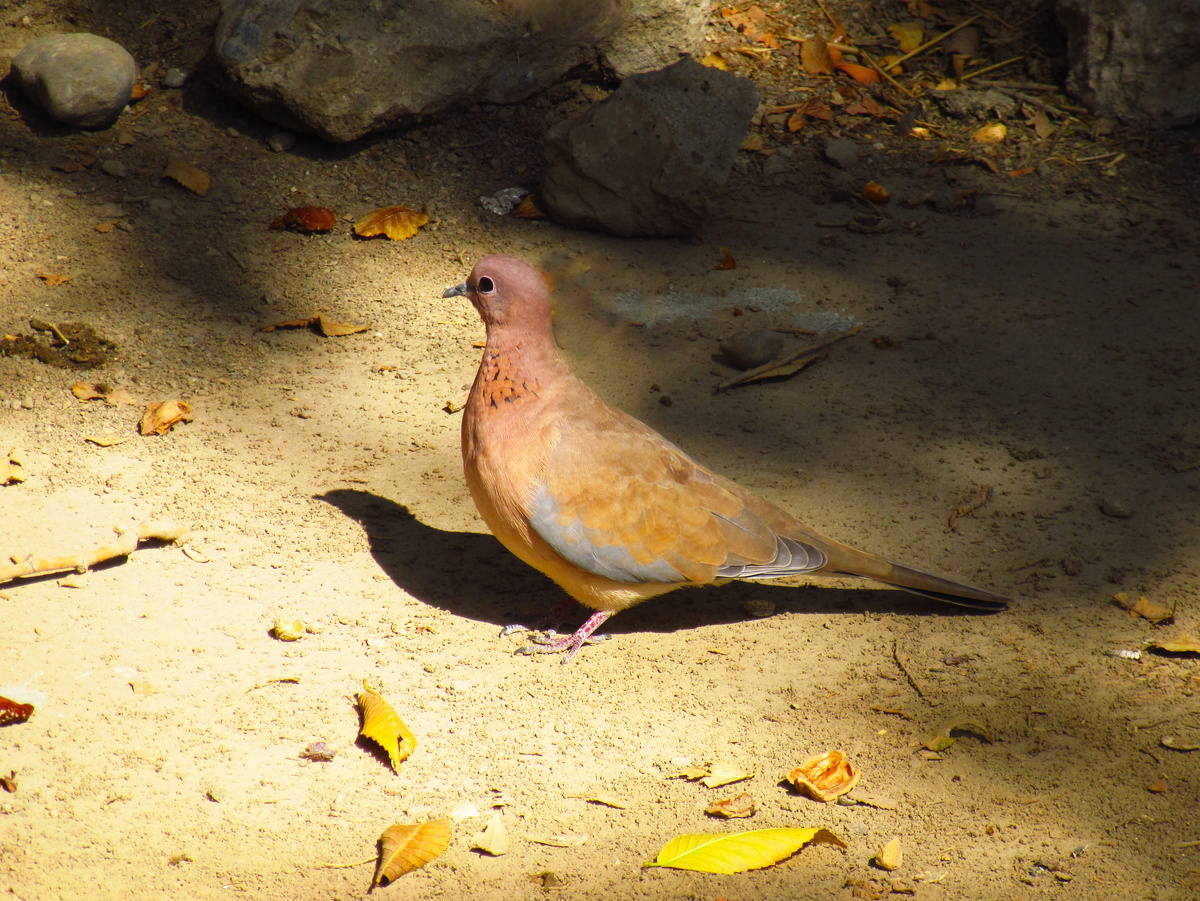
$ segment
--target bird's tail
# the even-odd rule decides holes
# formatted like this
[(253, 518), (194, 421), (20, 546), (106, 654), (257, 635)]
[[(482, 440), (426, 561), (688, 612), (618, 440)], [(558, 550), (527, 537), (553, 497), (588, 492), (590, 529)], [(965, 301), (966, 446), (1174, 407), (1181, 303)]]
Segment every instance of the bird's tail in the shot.
[(879, 558), (886, 567), (872, 568), (873, 572), (846, 572), (842, 574), (875, 580), (927, 598), (974, 609), (995, 612), (1008, 608), (1009, 599), (993, 592), (965, 583), (958, 582), (918, 569)]

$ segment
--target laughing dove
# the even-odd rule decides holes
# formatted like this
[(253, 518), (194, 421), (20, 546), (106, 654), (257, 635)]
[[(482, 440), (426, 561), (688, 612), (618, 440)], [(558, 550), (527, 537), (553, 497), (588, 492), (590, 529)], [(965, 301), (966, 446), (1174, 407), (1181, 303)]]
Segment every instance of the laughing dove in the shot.
[(487, 334), (483, 358), (466, 403), (462, 425), (462, 451), (467, 485), (484, 522), (509, 551), (559, 584), (575, 600), (597, 611), (575, 634), (556, 639), (553, 633), (521, 651), (566, 651), (566, 663), (612, 614), (676, 588), (741, 579), (758, 580), (803, 574), (852, 575), (891, 585), (927, 597), (991, 612), (1006, 607), (1004, 596), (896, 563), (830, 539), (758, 496), (704, 467), (642, 422), (607, 404), (574, 374), (552, 335), (552, 289), (534, 266), (512, 256), (492, 255), (479, 260), (466, 282), (446, 290), (443, 297), (466, 296), (482, 317)]

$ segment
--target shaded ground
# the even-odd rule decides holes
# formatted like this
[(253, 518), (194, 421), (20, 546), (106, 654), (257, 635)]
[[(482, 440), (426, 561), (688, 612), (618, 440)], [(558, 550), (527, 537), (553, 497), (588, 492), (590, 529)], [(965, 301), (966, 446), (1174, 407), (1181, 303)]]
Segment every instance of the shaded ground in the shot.
[[(263, 140), (276, 129), (195, 81), (181, 93), (157, 89), (106, 133), (67, 134), (19, 106), (0, 126), (0, 333), (32, 335), (29, 320), (88, 323), (117, 347), (106, 368), (80, 373), (22, 357), (0, 357), (0, 449), (21, 448), (28, 480), (0, 489), (0, 553), (75, 553), (110, 540), (112, 526), (159, 517), (187, 525), (205, 564), (172, 547), (145, 548), (68, 589), (53, 576), (0, 588), (0, 694), (38, 705), (30, 722), (0, 728), (0, 773), (16, 772), (17, 792), (0, 794), (0, 883), (16, 898), (230, 897), (354, 898), (367, 889), (376, 836), (391, 823), (452, 815), (450, 851), (384, 894), (508, 899), (544, 896), (539, 873), (554, 872), (572, 897), (850, 898), (849, 882), (886, 878), (868, 863), (881, 843), (898, 835), (906, 853), (899, 876), (922, 898), (1192, 898), (1200, 884), (1200, 752), (1171, 751), (1200, 734), (1196, 656), (1110, 656), (1199, 626), (1200, 477), (1195, 133), (1150, 137), (1081, 124), (1051, 150), (1020, 119), (996, 167), (937, 163), (936, 144), (898, 136), (889, 122), (838, 114), (831, 126), (867, 149), (851, 172), (822, 160), (828, 128), (763, 124), (764, 149), (791, 148), (785, 166), (745, 152), (699, 241), (625, 241), (484, 213), (477, 196), (538, 179), (541, 133), (604, 91), (575, 82), (513, 109), (481, 109), (405, 134), (334, 148), (303, 137), (292, 154), (271, 154)], [(514, 657), (498, 627), (553, 604), (557, 591), (485, 535), (460, 477), (457, 416), (442, 409), (472, 380), (483, 330), (466, 301), (439, 296), (492, 250), (526, 255), (556, 274), (559, 340), (592, 386), (712, 465), (842, 540), (1013, 594), (1010, 612), (983, 618), (862, 585), (741, 585), (676, 593), (614, 618), (612, 641), (561, 667), (555, 659)], [(212, 23), (134, 3), (104, 12), (32, 2), (5, 10), (3, 56), (40, 32), (81, 27), (119, 38), (143, 61), (191, 65)], [(820, 321), (834, 314), (863, 324), (863, 334), (797, 377), (716, 394), (719, 338), (747, 325)], [(791, 825), (827, 826), (849, 849), (811, 848), (772, 868), (728, 878), (639, 867), (676, 834)], [(290, 206), (319, 202), (350, 218), (382, 204), (429, 202), (435, 221), (406, 243), (270, 231), (266, 224)], [(390, 699), (421, 742), (398, 775), (359, 745), (353, 697), (365, 676)], [(804, 758), (837, 746), (863, 770), (858, 794), (881, 805), (820, 805), (785, 791), (780, 778)], [(196, 419), (159, 438), (134, 434), (142, 403), (172, 397), (190, 402)], [(891, 188), (890, 230), (868, 235), (843, 227), (865, 210), (850, 199), (870, 179)], [(373, 328), (342, 339), (255, 327), (318, 312)], [(938, 756), (914, 748), (947, 719), (985, 722), (995, 742), (966, 735)], [(738, 764), (754, 778), (720, 790), (670, 778), (685, 765)], [(799, 102), (777, 78), (795, 59), (778, 50), (769, 65), (738, 52), (776, 106)], [(184, 157), (214, 177), (203, 200), (158, 176), (167, 158)], [(1118, 590), (1177, 608), (1176, 624), (1153, 628), (1112, 603)], [(761, 803), (754, 818), (723, 823), (704, 816), (706, 804), (744, 789)], [(138, 406), (77, 402), (69, 389), (82, 378), (129, 390)], [(496, 807), (514, 847), (494, 860), (469, 849)], [(88, 155), (125, 162), (127, 178), (50, 168)], [(269, 635), (276, 617), (301, 618), (313, 631), (293, 644)], [(927, 116), (964, 153), (977, 122), (944, 120)], [(818, 10), (785, 4), (791, 35), (820, 25)], [(948, 530), (948, 516), (988, 484), (992, 500)], [(318, 739), (339, 751), (331, 763), (305, 763), (299, 752)], [(565, 849), (532, 841), (564, 832), (589, 838)], [(716, 49), (736, 38), (722, 19), (711, 29)], [(776, 605), (765, 620), (744, 612), (751, 599)], [(87, 443), (87, 435), (128, 437), (110, 448)], [(717, 271), (723, 246), (739, 265)]]

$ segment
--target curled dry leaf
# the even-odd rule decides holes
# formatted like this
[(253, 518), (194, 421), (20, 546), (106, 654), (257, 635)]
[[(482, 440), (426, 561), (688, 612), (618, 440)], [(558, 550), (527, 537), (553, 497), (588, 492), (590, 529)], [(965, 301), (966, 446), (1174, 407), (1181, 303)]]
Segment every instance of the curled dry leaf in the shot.
[(1162, 746), (1172, 750), (1183, 752), (1188, 752), (1200, 750), (1200, 733), (1192, 734), (1172, 734), (1163, 736), (1160, 740)]
[(358, 695), (358, 700), (363, 716), (363, 723), (359, 734), (373, 741), (386, 751), (393, 768), (398, 771), (399, 764), (413, 752), (417, 743), (416, 738), (401, 720), (389, 703), (369, 686), (368, 682), (364, 680), (364, 691)]
[(902, 866), (903, 856), (900, 839), (897, 837), (887, 842), (880, 847), (874, 859), (875, 864), (880, 868), (889, 871), (896, 871)]
[(319, 206), (304, 206), (290, 209), (279, 218), (272, 221), (271, 228), (276, 229), (288, 229), (299, 232), (306, 233), (324, 232), (333, 229), (337, 223), (337, 218), (335, 213), (327, 208)]
[(835, 67), (862, 84), (872, 84), (882, 81), (878, 72), (872, 68), (858, 64), (843, 62), (838, 62)]
[(859, 781), (860, 773), (849, 761), (845, 754), (838, 750), (832, 750), (807, 760), (788, 774), (787, 779), (801, 792), (821, 802), (829, 802), (851, 791)]
[(380, 837), (381, 849), (379, 862), (373, 885), (378, 886), (386, 885), (402, 875), (424, 866), (445, 852), (449, 845), (451, 834), (451, 825), (448, 819), (443, 818), (419, 824), (396, 824), (385, 830)]
[(775, 828), (720, 835), (696, 834), (679, 836), (666, 844), (655, 859), (644, 864), (644, 867), (662, 866), (711, 873), (732, 874), (770, 866), (790, 856), (808, 843), (831, 844), (844, 849), (846, 844), (830, 831), (820, 828)]
[(535, 843), (553, 847), (576, 847), (585, 844), (589, 839), (588, 835), (581, 834), (559, 833), (550, 835), (538, 837), (531, 836), (529, 840)]
[(987, 726), (966, 719), (952, 718), (945, 721), (922, 743), (921, 747), (934, 752), (940, 752), (950, 747), (957, 740), (951, 734), (956, 731), (969, 732), (978, 736), (988, 743), (993, 743), (991, 733)]
[(17, 771), (11, 770), (8, 776), (0, 775), (0, 788), (3, 788), (6, 792), (15, 793), (18, 789)]
[(102, 447), (108, 447), (117, 445), (129, 440), (129, 435), (86, 435), (84, 440)]
[(736, 260), (730, 252), (724, 247), (719, 248), (722, 255), (722, 261), (713, 268), (716, 270), (731, 270), (737, 268), (737, 264)]
[(70, 281), (72, 277), (60, 274), (38, 273), (35, 277), (44, 281), (45, 284), (51, 287), (56, 287)]
[(369, 323), (341, 323), (335, 322), (322, 314), (317, 317), (317, 324), (320, 331), (325, 337), (339, 337), (362, 332), (372, 327)]
[(328, 748), (324, 740), (320, 740), (309, 743), (299, 755), (300, 759), (316, 762), (329, 762), (333, 760), (337, 753), (335, 749)]
[(707, 814), (729, 818), (740, 818), (752, 816), (757, 811), (758, 803), (748, 792), (743, 792), (736, 796), (715, 801), (709, 804), (706, 809)]
[(23, 466), (22, 454), (14, 447), (0, 457), (0, 485), (14, 484), (24, 482), (26, 478)]
[(394, 206), (377, 209), (356, 220), (354, 227), (355, 233), (363, 237), (369, 237), (385, 234), (390, 240), (403, 240), (414, 236), (420, 228), (428, 223), (429, 217), (426, 203), (419, 212), (403, 206)]
[(483, 830), (474, 837), (472, 847), (494, 856), (504, 855), (509, 850), (510, 841), (500, 814), (496, 814), (491, 817)]
[(179, 422), (192, 422), (193, 418), (189, 403), (171, 400), (149, 405), (145, 410), (142, 418), (139, 423), (139, 433), (145, 437), (152, 434), (163, 435)]
[(29, 719), (34, 711), (34, 705), (18, 703), (6, 697), (0, 696), (0, 726), (24, 722)]
[(184, 187), (201, 196), (205, 196), (208, 192), (211, 185), (211, 179), (208, 174), (184, 161), (176, 159), (170, 159), (167, 163), (162, 177), (172, 179)]

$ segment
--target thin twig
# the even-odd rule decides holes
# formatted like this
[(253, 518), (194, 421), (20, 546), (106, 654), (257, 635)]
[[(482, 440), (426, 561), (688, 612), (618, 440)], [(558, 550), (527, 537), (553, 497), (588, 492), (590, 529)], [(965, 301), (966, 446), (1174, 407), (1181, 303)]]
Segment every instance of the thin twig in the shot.
[(941, 42), (958, 31), (974, 23), (981, 16), (977, 15), (969, 18), (953, 28), (936, 37), (896, 60), (891, 64), (893, 67), (899, 65), (916, 56), (933, 46)]
[(899, 654), (898, 645), (898, 639), (894, 639), (893, 648), (893, 659), (897, 666), (905, 677), (910, 686), (922, 700), (927, 700), (925, 693), (906, 667)]
[(13, 580), (56, 571), (71, 570), (83, 573), (103, 561), (132, 554), (137, 548), (139, 541), (152, 539), (167, 542), (180, 543), (187, 538), (187, 530), (169, 523), (157, 522), (140, 523), (131, 529), (116, 528), (119, 540), (91, 551), (72, 555), (36, 558), (31, 556), (21, 561), (0, 567), (0, 584)]
[(909, 97), (914, 97), (913, 93), (898, 82), (883, 68), (875, 61), (868, 52), (860, 48), (856, 50), (868, 63), (873, 68), (883, 77), (896, 88)]
[(958, 80), (962, 82), (968, 81), (967, 80), (1003, 67), (1024, 59), (1024, 56), (1018, 56), (973, 72), (965, 74)]
[(812, 356), (840, 341), (858, 334), (861, 326), (856, 326), (848, 331), (838, 334), (823, 342), (801, 348), (785, 357), (767, 363), (743, 373), (739, 376), (718, 385), (716, 391), (720, 392), (728, 388), (754, 380), (768, 374), (772, 371), (796, 362), (808, 356)]

